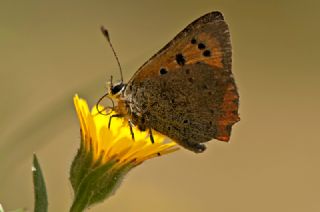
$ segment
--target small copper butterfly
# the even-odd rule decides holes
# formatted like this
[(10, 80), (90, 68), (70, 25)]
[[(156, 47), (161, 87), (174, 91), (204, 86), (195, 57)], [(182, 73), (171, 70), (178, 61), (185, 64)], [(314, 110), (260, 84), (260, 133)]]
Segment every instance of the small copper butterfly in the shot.
[[(107, 96), (116, 100), (117, 104), (113, 109), (118, 113), (117, 117), (126, 117), (130, 123), (136, 126), (141, 130), (155, 130), (165, 135), (187, 149), (197, 153), (202, 152), (206, 149), (204, 143), (214, 138), (221, 141), (228, 141), (230, 138), (232, 125), (240, 120), (238, 113), (239, 96), (231, 68), (231, 59), (232, 53), (228, 26), (220, 12), (215, 11), (202, 16), (190, 24), (157, 53), (144, 63), (127, 83), (122, 81), (114, 85), (111, 83)], [(107, 30), (102, 29), (108, 40), (113, 50)], [(150, 138), (154, 140), (151, 133)]]

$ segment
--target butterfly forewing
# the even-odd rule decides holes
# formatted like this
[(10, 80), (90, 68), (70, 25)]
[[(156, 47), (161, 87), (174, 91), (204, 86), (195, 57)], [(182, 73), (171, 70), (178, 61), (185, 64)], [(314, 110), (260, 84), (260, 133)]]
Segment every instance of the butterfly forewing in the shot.
[(231, 71), (231, 50), (229, 30), (220, 12), (212, 12), (198, 19), (189, 25), (170, 42), (139, 69), (127, 85), (124, 95), (128, 102), (133, 123), (141, 129), (151, 128), (171, 138), (181, 145), (195, 152), (202, 152), (205, 148), (202, 143), (214, 138), (225, 141), (229, 140), (232, 125), (239, 121), (238, 110), (238, 102), (239, 98), (236, 86)]

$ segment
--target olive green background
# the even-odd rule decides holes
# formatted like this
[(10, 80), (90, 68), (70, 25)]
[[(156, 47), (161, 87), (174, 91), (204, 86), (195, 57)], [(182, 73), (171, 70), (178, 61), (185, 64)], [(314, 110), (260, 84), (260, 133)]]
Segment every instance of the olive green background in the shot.
[(320, 1), (238, 1), (234, 0), (134, 1), (10, 1), (0, 0), (0, 182), (0, 202), (7, 211), (24, 206), (33, 211), (33, 196), (31, 170), (32, 152), (37, 153), (46, 178), (51, 211), (67, 211), (72, 201), (72, 190), (68, 180), (68, 170), (79, 144), (79, 126), (71, 98), (76, 93), (87, 99), (92, 106), (105, 91), (105, 83), (111, 74), (119, 80), (118, 68), (110, 50), (99, 30), (101, 23), (107, 27), (123, 67), (125, 80), (130, 79), (135, 70), (193, 20), (208, 12), (215, 10), (222, 11), (230, 27), (233, 47), (233, 70), (240, 93), (240, 111), (241, 121), (234, 126), (230, 144), (214, 141), (208, 143), (207, 152), (197, 155), (184, 149), (174, 154), (152, 160), (131, 171), (115, 195), (106, 202), (93, 207), (90, 211), (151, 211), (155, 212), (172, 211), (268, 212), (273, 211), (307, 212), (320, 211), (320, 141), (319, 137), (320, 99), (319, 41), (320, 35)]

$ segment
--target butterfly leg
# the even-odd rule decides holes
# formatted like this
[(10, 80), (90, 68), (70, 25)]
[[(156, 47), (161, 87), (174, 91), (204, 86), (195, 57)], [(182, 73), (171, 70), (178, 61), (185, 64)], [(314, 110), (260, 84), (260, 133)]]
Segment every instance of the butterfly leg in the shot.
[(114, 117), (118, 118), (123, 117), (125, 116), (121, 114), (113, 114), (115, 115), (111, 115), (109, 119), (108, 125), (108, 129), (110, 129), (111, 125), (111, 122), (112, 118), (116, 118)]
[(133, 127), (132, 129), (133, 123), (129, 120), (128, 119), (128, 123), (129, 125), (130, 131), (132, 138), (132, 140), (135, 140), (134, 136)]
[(153, 144), (154, 144), (154, 140), (152, 132), (152, 130), (153, 129), (149, 128), (149, 133), (150, 139), (152, 143)]
[[(152, 130), (150, 127), (149, 130), (150, 139), (152, 143), (153, 144), (154, 144), (154, 140), (152, 132)], [(158, 152), (157, 155), (160, 156), (162, 155)]]

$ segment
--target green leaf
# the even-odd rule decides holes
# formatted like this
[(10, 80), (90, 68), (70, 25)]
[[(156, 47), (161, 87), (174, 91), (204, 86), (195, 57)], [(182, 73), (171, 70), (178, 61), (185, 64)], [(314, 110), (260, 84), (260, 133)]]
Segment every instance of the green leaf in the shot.
[(37, 158), (35, 154), (33, 156), (33, 164), (32, 168), (33, 176), (34, 189), (35, 201), (34, 212), (47, 212), (48, 210), (48, 201), (46, 187), (43, 175), (41, 169), (40, 165)]

